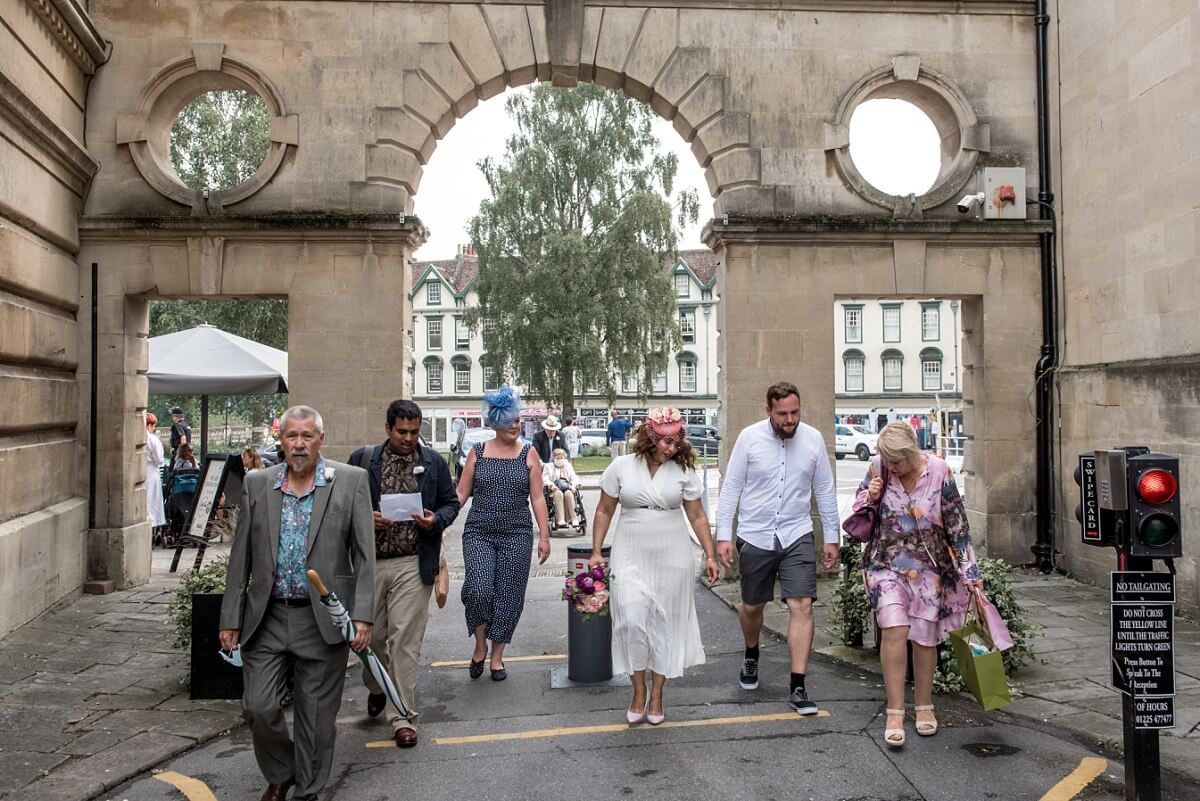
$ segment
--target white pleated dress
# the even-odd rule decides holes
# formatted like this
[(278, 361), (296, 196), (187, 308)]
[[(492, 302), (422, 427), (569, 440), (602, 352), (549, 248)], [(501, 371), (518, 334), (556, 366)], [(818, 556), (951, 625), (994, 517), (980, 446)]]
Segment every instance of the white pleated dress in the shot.
[(703, 490), (696, 472), (668, 462), (659, 467), (652, 479), (646, 461), (631, 453), (614, 460), (602, 475), (601, 488), (605, 494), (618, 499), (620, 508), (611, 542), (611, 611), (613, 622), (612, 652), (614, 673), (621, 674), (648, 669), (670, 678), (681, 676), (685, 668), (706, 662), (694, 602), (698, 552), (691, 540), (681, 502), (699, 499)]

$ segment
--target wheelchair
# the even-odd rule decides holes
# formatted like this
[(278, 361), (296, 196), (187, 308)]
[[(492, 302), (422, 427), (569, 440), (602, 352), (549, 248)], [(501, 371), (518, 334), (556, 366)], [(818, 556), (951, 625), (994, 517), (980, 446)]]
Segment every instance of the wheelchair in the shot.
[(169, 546), (177, 543), (182, 535), (198, 486), (200, 469), (179, 469), (170, 474), (169, 485), (165, 489), (167, 525), (163, 544)]
[[(565, 528), (572, 531), (578, 531), (578, 535), (571, 536), (585, 536), (587, 532), (587, 519), (586, 512), (582, 498), (582, 488), (576, 487), (573, 492), (575, 504), (575, 516), (576, 520), (574, 526), (567, 524)], [(543, 493), (548, 513), (552, 537), (556, 530), (561, 530), (554, 526), (554, 506), (551, 488), (543, 484)]]

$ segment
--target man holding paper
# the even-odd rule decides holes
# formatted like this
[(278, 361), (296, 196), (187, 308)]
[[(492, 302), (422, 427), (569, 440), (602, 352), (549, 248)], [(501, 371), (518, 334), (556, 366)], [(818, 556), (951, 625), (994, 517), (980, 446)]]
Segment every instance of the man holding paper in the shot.
[[(388, 407), (386, 417), (387, 440), (379, 445), (361, 447), (352, 454), (350, 464), (367, 468), (374, 513), (376, 552), (374, 625), (371, 645), (391, 674), (406, 705), (411, 710), (407, 720), (392, 708), (388, 712), (398, 748), (417, 745), (415, 693), (421, 646), (426, 627), (430, 598), (439, 567), (442, 533), (455, 519), (461, 507), (445, 462), (439, 454), (419, 444), (422, 410), (410, 400), (395, 400)], [(363, 679), (369, 691), (367, 709), (369, 717), (377, 717), (386, 706), (386, 696), (366, 671)]]

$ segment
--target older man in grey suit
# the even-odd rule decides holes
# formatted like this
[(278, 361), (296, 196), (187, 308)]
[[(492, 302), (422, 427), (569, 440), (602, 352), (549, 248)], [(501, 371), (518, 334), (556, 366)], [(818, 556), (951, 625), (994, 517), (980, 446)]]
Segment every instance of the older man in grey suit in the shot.
[[(356, 624), (355, 651), (369, 645), (373, 610), (374, 528), (367, 471), (323, 459), (320, 454), (325, 435), (321, 416), (312, 408), (298, 405), (285, 412), (281, 421), (281, 440), (285, 461), (277, 466), (248, 474), (228, 567), (226, 588), (221, 611), (221, 647), (231, 651), (240, 644), (244, 669), (244, 714), (251, 728), (256, 758), (268, 784), (261, 801), (283, 801), (294, 784), (296, 801), (316, 800), (330, 773), (347, 661), (347, 644), (307, 581), (306, 571), (313, 568), (340, 597)], [(288, 672), (293, 674), (295, 740), (290, 736), (281, 706)]]

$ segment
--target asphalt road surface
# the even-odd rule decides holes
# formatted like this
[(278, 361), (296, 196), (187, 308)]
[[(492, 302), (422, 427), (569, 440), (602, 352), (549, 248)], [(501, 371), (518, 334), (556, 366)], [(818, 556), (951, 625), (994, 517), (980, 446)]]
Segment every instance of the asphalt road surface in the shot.
[[(667, 685), (667, 724), (625, 726), (628, 687), (551, 688), (551, 671), (566, 666), (566, 609), (559, 597), (566, 545), (584, 539), (555, 539), (552, 559), (534, 573), (522, 622), (507, 653), (508, 681), (470, 680), (464, 663), (472, 653), (457, 595), (462, 584), (458, 525), (446, 537), (454, 578), (447, 608), (431, 612), (418, 693), (423, 716), (418, 747), (395, 749), (387, 723), (365, 717), (366, 694), (355, 668), (346, 684), (333, 775), (321, 799), (368, 801), (413, 798), (425, 801), (534, 801), (582, 798), (693, 799), (960, 801), (1003, 799), (1010, 801), (1116, 801), (1123, 798), (1121, 766), (1040, 725), (981, 711), (967, 697), (936, 696), (941, 729), (935, 737), (917, 738), (909, 715), (907, 746), (893, 751), (882, 742), (884, 693), (879, 677), (815, 654), (809, 669), (808, 688), (823, 714), (802, 719), (787, 707), (788, 667), (784, 644), (763, 640), (759, 690), (742, 691), (736, 681), (743, 648), (735, 613), (698, 584), (695, 595), (708, 662)], [(265, 786), (254, 759), (248, 732), (241, 727), (101, 797), (118, 801), (228, 801), (258, 798)], [(1198, 788), (1173, 786), (1163, 796), (1169, 801), (1199, 798)], [(589, 508), (598, 495), (586, 492)]]

